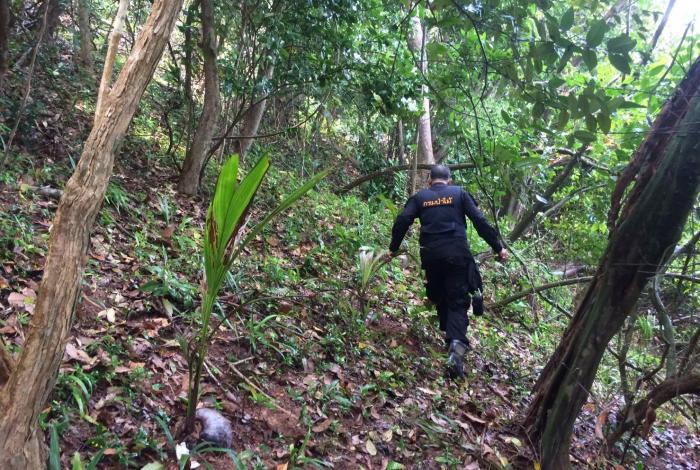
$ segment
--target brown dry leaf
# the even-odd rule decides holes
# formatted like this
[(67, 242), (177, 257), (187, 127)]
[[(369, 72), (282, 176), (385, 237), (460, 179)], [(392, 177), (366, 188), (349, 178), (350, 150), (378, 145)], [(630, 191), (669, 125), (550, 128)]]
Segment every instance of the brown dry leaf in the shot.
[(263, 408), (260, 414), (262, 419), (272, 431), (284, 436), (296, 438), (304, 436), (305, 432), (300, 425), (298, 416), (291, 416), (281, 411), (275, 410), (271, 410), (268, 408)]
[(288, 468), (288, 461), (287, 463), (279, 464), (276, 466), (276, 470), (287, 470)]
[(365, 448), (368, 454), (372, 456), (376, 456), (377, 454), (377, 450), (375, 444), (369, 439), (367, 439), (365, 443)]
[(24, 297), (25, 296), (20, 293), (16, 292), (11, 292), (13, 293), (10, 293), (7, 299), (8, 304), (15, 307), (22, 308), (24, 307)]
[(175, 225), (171, 224), (163, 229), (161, 232), (161, 237), (163, 241), (168, 242), (171, 238), (175, 230)]
[(480, 470), (480, 467), (478, 462), (476, 461), (472, 461), (471, 459), (467, 462), (465, 462), (465, 465), (460, 469), (465, 470)]
[(327, 419), (314, 426), (312, 429), (315, 433), (321, 433), (327, 430), (332, 425), (333, 421), (332, 419)]
[(600, 439), (604, 439), (603, 428), (607, 420), (608, 415), (610, 411), (606, 409), (601, 412), (596, 421), (595, 432), (595, 436)]
[(95, 364), (98, 358), (89, 356), (85, 351), (78, 349), (71, 343), (67, 343), (65, 351), (65, 355), (67, 355), (69, 359), (74, 360), (83, 364), (91, 366)]

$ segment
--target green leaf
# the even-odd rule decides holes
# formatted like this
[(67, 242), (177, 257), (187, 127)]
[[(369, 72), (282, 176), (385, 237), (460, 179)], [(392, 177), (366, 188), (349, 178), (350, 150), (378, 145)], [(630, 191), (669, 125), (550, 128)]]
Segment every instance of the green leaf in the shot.
[(597, 65), (597, 57), (595, 51), (587, 49), (582, 52), (582, 57), (589, 71), (593, 71)]
[(595, 140), (595, 135), (592, 133), (588, 131), (584, 130), (578, 130), (573, 133), (575, 138), (584, 143), (589, 143)]
[(644, 108), (645, 106), (641, 104), (635, 102), (623, 100), (618, 104), (617, 108), (621, 109)]
[(601, 44), (603, 40), (604, 36), (608, 29), (606, 22), (602, 20), (594, 20), (590, 25), (589, 30), (586, 37), (586, 42), (589, 48), (594, 48)]
[(563, 33), (567, 31), (574, 25), (574, 10), (570, 7), (563, 15), (560, 22), (560, 29)]
[(61, 470), (60, 455), (60, 449), (58, 433), (57, 426), (53, 424), (50, 429), (50, 444), (49, 451), (48, 466), (49, 470)]
[(606, 43), (608, 52), (612, 54), (626, 54), (630, 52), (636, 46), (636, 41), (625, 34), (623, 34), (611, 39)]
[(607, 134), (609, 131), (610, 133), (611, 125), (611, 118), (609, 114), (601, 111), (598, 115), (597, 117), (597, 121), (598, 125), (603, 132)]
[(559, 63), (559, 65), (557, 69), (557, 72), (561, 72), (566, 66), (573, 55), (574, 51), (574, 47), (573, 46), (569, 46), (565, 51)]
[(609, 60), (612, 65), (621, 72), (626, 75), (631, 73), (630, 63), (630, 57), (626, 54), (609, 54), (608, 57)]
[(596, 131), (597, 126), (597, 122), (594, 116), (590, 114), (585, 115), (585, 120), (586, 128), (592, 133)]
[(269, 157), (263, 156), (246, 176), (238, 186), (236, 182), (236, 177), (238, 170), (238, 155), (234, 154), (223, 167), (218, 179), (215, 195), (208, 212), (205, 228), (205, 268), (208, 286), (215, 290), (218, 289), (217, 284), (224, 273), (223, 268), (228, 262), (226, 258), (226, 252), (241, 226), (243, 217), (250, 205), (269, 167)]
[(568, 111), (566, 110), (562, 110), (559, 115), (558, 120), (556, 124), (556, 129), (561, 130), (563, 130), (568, 122), (570, 116)]
[(504, 110), (500, 110), (501, 116), (506, 123), (510, 123), (512, 119), (510, 115)]
[(84, 470), (80, 454), (79, 452), (75, 452), (72, 457), (71, 460), (71, 469), (74, 470)]

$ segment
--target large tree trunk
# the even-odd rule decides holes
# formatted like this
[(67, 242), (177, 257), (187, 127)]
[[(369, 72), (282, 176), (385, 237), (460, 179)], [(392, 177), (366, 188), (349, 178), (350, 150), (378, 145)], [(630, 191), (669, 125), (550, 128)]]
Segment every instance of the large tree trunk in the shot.
[(77, 5), (77, 12), (80, 37), (80, 63), (91, 71), (94, 65), (92, 56), (93, 50), (92, 33), (90, 27), (90, 23), (89, 19), (90, 15), (90, 11), (89, 0), (78, 0)]
[[(426, 85), (421, 85), (422, 105), (422, 113), (419, 118), (417, 125), (417, 141), (418, 145), (417, 154), (417, 160), (418, 164), (426, 164), (431, 165), (435, 163), (432, 145), (432, 138), (430, 112), (430, 101), (428, 97), (428, 89)], [(418, 55), (419, 59), (419, 70), (424, 77), (427, 73), (428, 68), (427, 55), (425, 45), (427, 41), (423, 29), (420, 19), (417, 17), (412, 17), (412, 29), (409, 39), (409, 47), (413, 53)], [(414, 177), (411, 190), (415, 191), (417, 185), (422, 184), (427, 181), (429, 171), (419, 171)]]
[(202, 50), (204, 61), (205, 95), (202, 113), (190, 147), (187, 153), (179, 180), (178, 191), (184, 194), (191, 195), (195, 194), (199, 185), (199, 179), (202, 168), (207, 157), (212, 137), (215, 131), (220, 112), (220, 97), (217, 62), (217, 42), (214, 24), (214, 12), (211, 0), (201, 0)]
[[(700, 183), (700, 137), (696, 131), (700, 115), (700, 59), (698, 59), (676, 91), (673, 98), (667, 102), (631, 163), (639, 169), (634, 188), (630, 191), (620, 218), (615, 218), (608, 246), (594, 277), (559, 345), (539, 377), (533, 391), (533, 398), (525, 422), (530, 438), (539, 448), (543, 469), (569, 469), (569, 446), (575, 420), (588, 395), (601, 359), (611, 338), (618, 332), (637, 301), (648, 280), (665, 260), (680, 237), (683, 226), (694, 203)], [(619, 210), (614, 199), (611, 210)]]
[(44, 468), (46, 464), (42, 437), (37, 425), (37, 419), (53, 389), (80, 291), (81, 277), (90, 240), (90, 232), (103, 199), (112, 169), (117, 147), (125, 134), (147, 84), (150, 80), (175, 23), (183, 0), (155, 0), (151, 13), (136, 44), (114, 85), (102, 101), (102, 111), (97, 117), (74, 173), (67, 183), (55, 217), (36, 307), (30, 325), (30, 332), (14, 371), (0, 393), (0, 467), (4, 470), (19, 470)]
[[(234, 152), (239, 154), (241, 161), (252, 144), (254, 136), (256, 136), (266, 108), (267, 102), (267, 97), (253, 97), (253, 105), (247, 110), (243, 119), (243, 125), (241, 129), (240, 138), (235, 141), (234, 146)], [(274, 72), (274, 65), (268, 65), (259, 80), (270, 80)]]
[(8, 46), (9, 37), (10, 15), (9, 0), (0, 0), (0, 92), (2, 89), (2, 83), (9, 67), (8, 60), (9, 62), (9, 44)]
[(49, 2), (48, 9), (48, 17), (46, 29), (46, 37), (50, 39), (54, 38), (56, 31), (60, 22), (60, 17), (64, 9), (64, 5), (62, 0), (45, 0), (45, 2)]

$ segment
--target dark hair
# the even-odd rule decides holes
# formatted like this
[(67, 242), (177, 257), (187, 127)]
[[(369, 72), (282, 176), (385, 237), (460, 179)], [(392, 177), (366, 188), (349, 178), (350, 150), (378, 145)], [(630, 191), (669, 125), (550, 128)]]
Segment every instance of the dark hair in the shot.
[(430, 178), (434, 180), (436, 179), (447, 180), (450, 178), (450, 169), (446, 165), (438, 164), (432, 167), (430, 173)]

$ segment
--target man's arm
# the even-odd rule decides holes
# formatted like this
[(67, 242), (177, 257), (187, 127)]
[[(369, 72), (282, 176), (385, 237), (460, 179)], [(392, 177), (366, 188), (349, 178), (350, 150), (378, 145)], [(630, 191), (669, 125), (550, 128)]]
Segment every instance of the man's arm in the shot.
[(464, 190), (462, 194), (463, 205), (466, 215), (474, 225), (479, 236), (488, 243), (495, 253), (498, 253), (501, 257), (508, 256), (502, 254), (505, 250), (499, 238), (497, 231), (490, 225), (481, 211), (477, 206), (473, 197)]
[(411, 226), (418, 214), (418, 207), (415, 198), (411, 197), (407, 202), (402, 213), (397, 217), (392, 228), (392, 239), (388, 249), (393, 253), (397, 252), (410, 226)]

